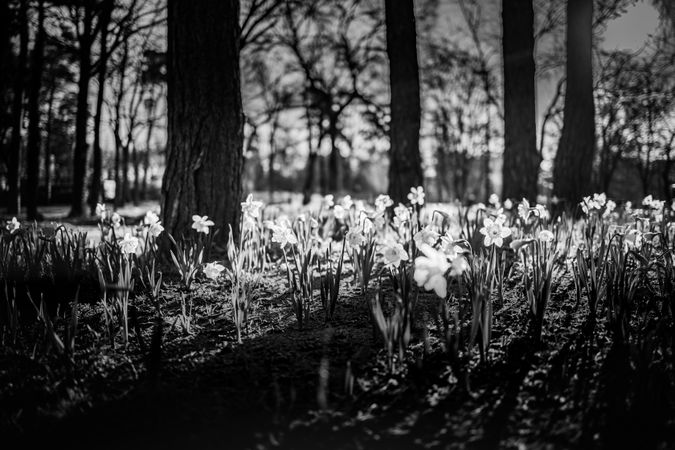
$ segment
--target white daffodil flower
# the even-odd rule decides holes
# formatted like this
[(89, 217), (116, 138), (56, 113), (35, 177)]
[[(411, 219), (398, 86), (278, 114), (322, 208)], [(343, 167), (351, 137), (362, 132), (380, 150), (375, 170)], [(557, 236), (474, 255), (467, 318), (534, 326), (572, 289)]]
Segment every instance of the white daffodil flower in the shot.
[(492, 245), (499, 247), (503, 246), (503, 240), (511, 234), (510, 228), (504, 226), (500, 220), (494, 220), (487, 217), (484, 221), (484, 226), (479, 230), (484, 236), (484, 244), (487, 248)]
[(206, 263), (202, 270), (205, 276), (213, 281), (217, 281), (217, 280), (225, 268), (224, 266), (216, 262)]
[(449, 270), (451, 266), (444, 253), (440, 252), (425, 244), (423, 244), (419, 249), (425, 256), (420, 256), (415, 259), (414, 279), (417, 284), (427, 290), (433, 290), (440, 298), (445, 298), (447, 294), (447, 282), (445, 274)]
[(206, 216), (193, 215), (192, 218), (193, 222), (192, 229), (194, 229), (199, 233), (209, 234), (210, 228), (216, 224)]
[(402, 244), (395, 242), (385, 244), (383, 251), (383, 255), (384, 261), (386, 266), (399, 267), (402, 261), (407, 261), (409, 257)]

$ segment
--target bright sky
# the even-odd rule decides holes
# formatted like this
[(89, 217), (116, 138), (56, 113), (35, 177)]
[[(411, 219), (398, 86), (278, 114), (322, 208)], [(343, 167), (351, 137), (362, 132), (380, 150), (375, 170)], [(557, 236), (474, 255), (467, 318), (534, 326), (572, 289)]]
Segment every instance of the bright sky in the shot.
[(657, 30), (659, 23), (659, 13), (651, 3), (643, 0), (627, 9), (626, 13), (609, 23), (604, 34), (604, 48), (608, 50), (622, 50), (637, 51), (644, 45), (650, 34), (652, 34)]

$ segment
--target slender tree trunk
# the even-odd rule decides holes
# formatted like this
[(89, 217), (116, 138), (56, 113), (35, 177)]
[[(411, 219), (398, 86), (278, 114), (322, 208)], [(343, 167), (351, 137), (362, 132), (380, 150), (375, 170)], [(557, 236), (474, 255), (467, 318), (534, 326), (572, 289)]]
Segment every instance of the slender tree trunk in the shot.
[(75, 135), (75, 146), (73, 160), (73, 174), (72, 193), (70, 217), (76, 217), (84, 215), (84, 202), (85, 182), (87, 174), (87, 161), (88, 145), (87, 140), (89, 112), (88, 108), (89, 86), (91, 75), (91, 56), (93, 14), (92, 7), (84, 3), (83, 31), (79, 38), (79, 70)]
[(531, 201), (536, 201), (538, 172), (540, 157), (536, 147), (535, 67), (534, 54), (534, 12), (532, 0), (507, 0), (502, 2), (504, 93), (504, 123), (505, 143), (503, 159), (503, 183), (502, 198), (526, 198)]
[(329, 191), (336, 193), (341, 192), (343, 188), (343, 175), (340, 152), (337, 143), (337, 136), (338, 132), (337, 123), (337, 117), (335, 114), (331, 114), (329, 118), (329, 125), (328, 136), (330, 140), (331, 150), (329, 157), (329, 182), (328, 187)]
[(44, 47), (46, 34), (44, 26), (45, 10), (44, 1), (40, 0), (38, 4), (38, 16), (36, 36), (33, 50), (28, 109), (29, 122), (28, 129), (28, 141), (26, 155), (26, 162), (27, 184), (25, 191), (26, 197), (27, 217), (31, 220), (39, 220), (38, 207), (39, 167), (40, 157), (40, 140), (41, 121), (39, 104), (44, 61)]
[(138, 205), (139, 201), (140, 193), (140, 158), (139, 158), (137, 146), (134, 143), (132, 150), (132, 160), (134, 175), (134, 180), (132, 192), (132, 200), (134, 205)]
[(276, 154), (276, 134), (278, 126), (279, 114), (275, 112), (270, 133), (269, 142), (270, 151), (269, 160), (268, 185), (268, 191), (270, 202), (272, 202), (274, 189), (274, 166)]
[(391, 118), (389, 130), (390, 140), (389, 194), (395, 202), (405, 202), (410, 188), (423, 185), (423, 175), (419, 145), (421, 115), (419, 72), (417, 54), (415, 19), (413, 0), (385, 0), (385, 9), (387, 49), (390, 66), (391, 106)]
[(591, 191), (592, 168), (595, 149), (595, 127), (592, 70), (592, 30), (593, 2), (588, 0), (567, 0), (567, 39), (566, 44), (567, 52), (566, 73), (567, 85), (564, 103), (564, 116), (563, 127), (553, 170), (554, 195), (571, 207)]
[(310, 109), (307, 106), (306, 111), (306, 116), (308, 136), (308, 146), (309, 152), (305, 172), (306, 172), (305, 179), (303, 186), (303, 204), (307, 204), (310, 202), (314, 186), (314, 178), (316, 170), (317, 153), (313, 141), (314, 140), (313, 131), (314, 131)]
[(52, 188), (51, 183), (51, 142), (52, 132), (53, 110), (56, 87), (56, 82), (54, 74), (52, 77), (48, 103), (49, 102), (47, 114), (44, 149), (45, 154), (44, 157), (44, 182), (45, 188), (46, 202), (48, 205), (51, 201)]
[(146, 138), (145, 153), (143, 159), (143, 176), (141, 190), (141, 199), (146, 201), (147, 197), (148, 173), (150, 166), (151, 145), (151, 141), (154, 127), (154, 113), (155, 109), (154, 102), (152, 107), (149, 112), (148, 128)]
[(220, 242), (226, 242), (228, 235), (227, 226), (231, 224), (233, 231), (238, 229), (242, 191), (243, 147), (243, 116), (240, 86), (239, 45), (240, 36), (238, 0), (175, 0), (168, 3), (168, 143), (167, 164), (162, 187), (162, 210), (165, 229), (174, 236), (189, 232), (193, 214), (208, 215), (221, 230), (217, 237)]
[(27, 60), (28, 44), (28, 25), (27, 10), (28, 4), (27, 0), (21, 0), (19, 11), (20, 33), (20, 46), (14, 83), (12, 118), (12, 130), (8, 160), (8, 183), (9, 187), (7, 208), (7, 212), (11, 214), (19, 214), (21, 207), (21, 203), (20, 162), (21, 156), (23, 105), (24, 87)]
[(122, 146), (122, 162), (121, 166), (122, 176), (122, 203), (125, 204), (130, 201), (129, 176), (130, 147), (131, 143), (132, 142), (128, 141)]
[(104, 6), (101, 15), (100, 56), (97, 78), (98, 86), (94, 123), (93, 166), (89, 198), (90, 214), (94, 216), (97, 203), (101, 200), (102, 166), (101, 129), (102, 109), (105, 93), (105, 87), (107, 75), (108, 51), (107, 38), (108, 40), (108, 28), (113, 6), (113, 0), (107, 0)]
[(114, 123), (113, 130), (115, 142), (115, 206), (122, 206), (126, 200), (124, 187), (126, 183), (122, 181), (122, 175), (126, 172), (122, 171), (121, 165), (127, 166), (122, 163), (124, 148), (121, 135), (121, 124), (122, 118), (121, 109), (125, 91), (126, 70), (128, 59), (128, 41), (125, 37), (121, 60), (119, 65), (120, 81), (114, 108)]

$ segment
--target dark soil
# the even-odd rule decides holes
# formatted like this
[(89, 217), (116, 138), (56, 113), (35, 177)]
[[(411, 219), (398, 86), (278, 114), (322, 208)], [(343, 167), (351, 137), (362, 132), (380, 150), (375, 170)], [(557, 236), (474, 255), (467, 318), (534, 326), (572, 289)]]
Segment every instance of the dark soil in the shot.
[(192, 335), (187, 335), (177, 323), (179, 293), (169, 285), (163, 299), (161, 358), (151, 352), (155, 316), (152, 304), (140, 296), (133, 300), (136, 309), (129, 346), (112, 348), (102, 334), (101, 311), (97, 305), (80, 305), (81, 318), (74, 365), (56, 357), (29, 357), (32, 351), (12, 352), (3, 348), (0, 357), (0, 432), (4, 442), (20, 442), (21, 449), (47, 444), (51, 448), (201, 449), (236, 448), (343, 449), (453, 448), (673, 448), (675, 444), (672, 351), (667, 331), (649, 328), (648, 321), (637, 328), (635, 339), (623, 346), (614, 345), (601, 317), (590, 334), (585, 305), (577, 305), (571, 279), (560, 279), (546, 316), (541, 343), (529, 337), (526, 304), (521, 292), (507, 289), (504, 304), (496, 304), (493, 335), (488, 361), (480, 363), (475, 348), (469, 361), (469, 391), (465, 390), (453, 372), (441, 336), (437, 297), (422, 293), (416, 309), (417, 324), (409, 351), (393, 372), (388, 371), (380, 336), (373, 332), (368, 302), (350, 284), (344, 283), (333, 323), (326, 326), (318, 300), (308, 328), (298, 331), (281, 276), (268, 277), (255, 293), (249, 331), (238, 345), (224, 288), (202, 282), (194, 291), (195, 305)]

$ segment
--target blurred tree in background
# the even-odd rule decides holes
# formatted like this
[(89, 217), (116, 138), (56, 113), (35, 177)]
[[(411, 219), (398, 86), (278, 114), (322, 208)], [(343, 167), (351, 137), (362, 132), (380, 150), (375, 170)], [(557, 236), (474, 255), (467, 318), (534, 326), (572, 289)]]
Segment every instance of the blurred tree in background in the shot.
[[(606, 0), (557, 2), (549, 0), (422, 0), (402, 3), (368, 0), (298, 2), (294, 0), (239, 0), (230, 5), (240, 12), (192, 18), (215, 28), (205, 47), (198, 35), (207, 31), (196, 25), (192, 34), (203, 57), (171, 61), (166, 0), (6, 0), (0, 3), (0, 196), (7, 213), (39, 218), (44, 204), (68, 205), (72, 216), (92, 215), (98, 201), (111, 201), (118, 207), (161, 197), (161, 180), (166, 176), (165, 205), (189, 204), (226, 221), (237, 220), (230, 212), (244, 191), (267, 191), (270, 201), (281, 201), (280, 193), (299, 193), (307, 203), (315, 192), (371, 196), (388, 191), (402, 201), (410, 185), (425, 185), (429, 200), (485, 201), (494, 192), (507, 197), (558, 197), (572, 204), (581, 196), (600, 189), (618, 199), (635, 200), (648, 192), (670, 200), (673, 180), (673, 71), (675, 57), (672, 1), (654, 0), (652, 5), (628, 0)], [(614, 48), (606, 30), (638, 8), (655, 8), (656, 20), (632, 49)], [(191, 174), (210, 180), (193, 150), (204, 150), (209, 169), (220, 170), (218, 195), (187, 184)], [(169, 86), (188, 72), (196, 78), (178, 103)], [(235, 83), (231, 58), (238, 59), (238, 89), (225, 88), (223, 77)], [(231, 39), (235, 32), (238, 49), (225, 51), (218, 39)], [(166, 211), (179, 229), (185, 225), (179, 213)], [(222, 46), (207, 57), (207, 47)], [(218, 208), (206, 206), (223, 197)], [(241, 111), (235, 94), (240, 91)]]

